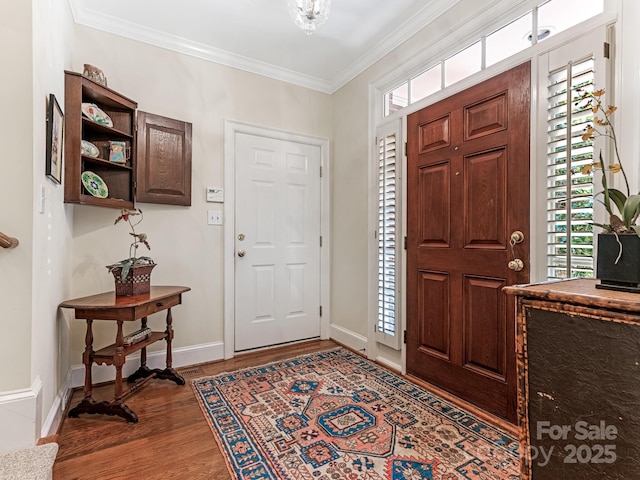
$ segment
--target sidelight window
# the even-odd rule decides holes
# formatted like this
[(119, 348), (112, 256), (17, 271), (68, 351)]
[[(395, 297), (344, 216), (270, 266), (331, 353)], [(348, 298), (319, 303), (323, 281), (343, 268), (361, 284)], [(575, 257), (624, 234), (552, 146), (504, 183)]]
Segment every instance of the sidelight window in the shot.
[(593, 245), (594, 186), (592, 173), (583, 173), (582, 168), (593, 162), (594, 150), (593, 139), (583, 140), (584, 129), (593, 119), (593, 112), (582, 103), (577, 103), (581, 95), (580, 90), (594, 91), (594, 58), (589, 58), (576, 63), (570, 63), (565, 67), (550, 74), (547, 92), (548, 103), (547, 136), (547, 272), (548, 278), (593, 277), (594, 272)]
[(399, 220), (400, 216), (400, 162), (399, 158), (400, 154), (399, 122), (395, 122), (379, 129), (377, 133), (378, 165), (378, 217), (376, 234), (378, 250), (378, 292), (377, 296), (378, 316), (376, 328), (377, 341), (399, 349), (399, 297), (398, 293), (400, 246)]

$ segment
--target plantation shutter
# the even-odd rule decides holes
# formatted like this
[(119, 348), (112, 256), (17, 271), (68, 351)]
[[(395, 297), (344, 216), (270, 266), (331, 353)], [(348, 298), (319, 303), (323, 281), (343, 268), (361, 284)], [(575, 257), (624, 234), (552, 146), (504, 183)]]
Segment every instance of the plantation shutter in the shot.
[(583, 141), (584, 128), (593, 120), (593, 114), (590, 108), (585, 108), (584, 103), (576, 105), (581, 95), (577, 88), (587, 91), (594, 91), (594, 61), (592, 57), (574, 64), (570, 63), (564, 68), (549, 75), (548, 98), (548, 135), (547, 176), (548, 220), (547, 240), (548, 250), (548, 278), (588, 277), (593, 277), (594, 262), (593, 257), (593, 174), (582, 174), (582, 168), (593, 161), (594, 149), (592, 140)]
[(540, 102), (545, 102), (547, 121), (546, 154), (546, 256), (547, 278), (558, 279), (575, 277), (590, 278), (594, 277), (594, 192), (593, 173), (582, 174), (583, 167), (593, 162), (595, 154), (594, 141), (582, 139), (585, 127), (593, 122), (593, 111), (585, 106), (585, 102), (578, 103), (582, 94), (578, 89), (589, 92), (606, 87), (602, 54), (597, 54), (598, 48), (601, 52), (605, 36), (600, 32), (594, 32), (584, 39), (548, 55), (547, 92)]
[(378, 254), (378, 317), (376, 329), (376, 340), (399, 350), (400, 345), (399, 324), (399, 276), (400, 240), (399, 234), (400, 204), (399, 158), (401, 153), (398, 122), (378, 131), (379, 135), (377, 139), (378, 155), (378, 215), (377, 232)]

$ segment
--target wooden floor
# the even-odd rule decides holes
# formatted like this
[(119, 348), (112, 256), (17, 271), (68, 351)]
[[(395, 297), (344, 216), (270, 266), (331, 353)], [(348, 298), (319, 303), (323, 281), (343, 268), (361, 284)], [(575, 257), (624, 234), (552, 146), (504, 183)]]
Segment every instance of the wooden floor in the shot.
[[(78, 418), (65, 418), (58, 435), (59, 450), (53, 472), (53, 480), (71, 480), (82, 479), (101, 480), (134, 479), (153, 480), (157, 479), (222, 480), (230, 479), (225, 463), (190, 385), (190, 379), (262, 364), (302, 354), (324, 350), (338, 346), (331, 341), (313, 341), (305, 343), (241, 355), (231, 360), (212, 363), (190, 368), (176, 369), (184, 375), (188, 385), (180, 386), (171, 381), (153, 380), (126, 399), (126, 403), (139, 417), (138, 424), (129, 424), (121, 418), (101, 415), (82, 415)], [(113, 386), (107, 385), (94, 389), (94, 400), (112, 400)], [(78, 390), (71, 396), (70, 405), (74, 406), (82, 399), (82, 391)]]

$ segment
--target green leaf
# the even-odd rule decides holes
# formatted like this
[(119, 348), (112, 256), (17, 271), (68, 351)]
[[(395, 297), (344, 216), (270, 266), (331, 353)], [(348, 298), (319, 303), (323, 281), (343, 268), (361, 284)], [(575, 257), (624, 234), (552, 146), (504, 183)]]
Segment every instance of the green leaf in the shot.
[(128, 259), (128, 260), (123, 261), (122, 270), (120, 276), (122, 281), (124, 282), (127, 276), (134, 261), (132, 259)]
[(624, 208), (622, 212), (623, 216), (623, 220), (626, 227), (630, 229), (633, 221), (640, 207), (640, 195), (630, 195), (624, 205)]
[(623, 214), (625, 204), (627, 201), (627, 196), (622, 192), (613, 188), (608, 189), (610, 199), (614, 202), (619, 212)]
[(636, 225), (632, 225), (631, 228), (631, 229), (635, 231), (636, 235), (638, 235), (640, 238), (640, 226)]

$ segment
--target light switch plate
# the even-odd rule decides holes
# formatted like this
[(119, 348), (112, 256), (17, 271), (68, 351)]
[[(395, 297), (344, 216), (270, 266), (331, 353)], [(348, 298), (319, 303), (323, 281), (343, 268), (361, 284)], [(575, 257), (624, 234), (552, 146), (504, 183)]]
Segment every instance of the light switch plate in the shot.
[(222, 203), (224, 200), (224, 193), (222, 188), (218, 188), (208, 187), (206, 189), (206, 201), (209, 202), (213, 202)]
[(208, 210), (207, 213), (207, 221), (208, 225), (222, 225), (223, 223), (223, 212), (219, 210)]

